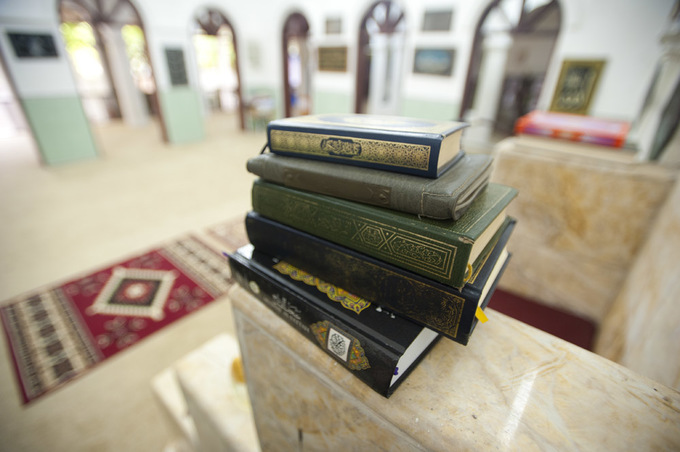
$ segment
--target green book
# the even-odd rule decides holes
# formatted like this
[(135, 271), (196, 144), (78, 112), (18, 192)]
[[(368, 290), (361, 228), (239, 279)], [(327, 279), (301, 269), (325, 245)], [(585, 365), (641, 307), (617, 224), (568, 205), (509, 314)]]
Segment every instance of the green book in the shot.
[(518, 193), (516, 189), (498, 184), (491, 183), (480, 193), (466, 213), (458, 220), (436, 220), (419, 217), (415, 215), (286, 187), (258, 179), (253, 183), (252, 196), (253, 210), (266, 217), (418, 274), (456, 288), (462, 288), (468, 278), (481, 264), (480, 256), (506, 219), (506, 207)]

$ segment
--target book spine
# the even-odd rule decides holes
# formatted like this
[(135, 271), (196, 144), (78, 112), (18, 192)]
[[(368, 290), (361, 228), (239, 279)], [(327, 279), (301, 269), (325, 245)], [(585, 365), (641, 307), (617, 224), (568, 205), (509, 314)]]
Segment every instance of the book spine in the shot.
[(390, 215), (390, 211), (321, 195), (290, 189), (258, 180), (253, 183), (252, 196), (253, 209), (264, 216), (392, 264), (451, 286), (461, 288), (464, 284), (465, 273), (472, 245), (471, 241), (454, 237), (439, 237), (429, 229), (426, 222), (406, 222), (398, 215)]
[(250, 241), (256, 249), (281, 259), (304, 270), (313, 271), (315, 275), (361, 297), (371, 300), (443, 335), (459, 343), (466, 344), (473, 324), (479, 296), (478, 292), (463, 292), (409, 273), (383, 262), (342, 247), (250, 212), (246, 218), (246, 230)]
[(325, 311), (296, 292), (287, 288), (286, 283), (254, 268), (237, 255), (229, 255), (229, 265), (233, 276), (237, 283), (252, 294), (282, 319), (293, 327), (307, 339), (344, 366), (354, 375), (386, 398), (391, 394), (390, 382), (394, 374), (399, 357), (391, 350), (334, 316), (329, 311)]
[(248, 171), (268, 181), (296, 189), (304, 190), (345, 199), (356, 202), (373, 205), (394, 210), (436, 219), (450, 219), (459, 214), (456, 210), (459, 198), (448, 193), (429, 192), (423, 188), (423, 180), (411, 181), (411, 177), (396, 173), (363, 168), (354, 168), (343, 165), (335, 165), (332, 172), (319, 169), (315, 164), (324, 164), (297, 158), (274, 159), (264, 154), (247, 161)]
[(348, 131), (342, 134), (331, 134), (316, 130), (278, 128), (270, 124), (268, 128), (268, 144), (271, 152), (286, 155), (340, 163), (432, 178), (436, 178), (438, 174), (437, 164), (442, 140), (419, 136), (415, 139), (395, 134), (368, 135), (364, 132)]

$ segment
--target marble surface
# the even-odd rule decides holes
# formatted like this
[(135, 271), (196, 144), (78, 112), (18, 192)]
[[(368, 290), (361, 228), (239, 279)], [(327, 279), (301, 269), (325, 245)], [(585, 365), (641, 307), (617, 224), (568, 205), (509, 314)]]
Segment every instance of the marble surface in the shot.
[(260, 450), (245, 382), (234, 377), (232, 370), (232, 362), (240, 356), (239, 346), (234, 336), (223, 332), (175, 363), (155, 378), (153, 382), (154, 390), (170, 417), (176, 434), (170, 441), (184, 440), (185, 448), (197, 452), (256, 452)]
[(653, 223), (676, 178), (677, 170), (634, 162), (634, 155), (625, 151), (536, 137), (520, 136), (501, 141), (494, 149), (495, 163), (491, 180), (518, 188), (519, 194), (509, 208), (509, 213), (519, 220), (509, 245), (513, 258), (500, 283), (501, 287), (524, 296), (579, 314), (599, 323), (604, 319)]
[(642, 248), (628, 276), (607, 317), (602, 323), (600, 336), (596, 344), (596, 352), (665, 384), (680, 390), (680, 307), (677, 302), (680, 298), (680, 184), (676, 183), (650, 232), (648, 240)]
[(488, 309), (489, 322), (478, 326), (468, 346), (441, 340), (389, 400), (374, 392), (270, 311), (245, 289), (236, 286), (230, 292), (237, 332), (244, 359), (246, 378), (262, 450), (537, 450), (680, 450), (680, 393), (594, 354)]

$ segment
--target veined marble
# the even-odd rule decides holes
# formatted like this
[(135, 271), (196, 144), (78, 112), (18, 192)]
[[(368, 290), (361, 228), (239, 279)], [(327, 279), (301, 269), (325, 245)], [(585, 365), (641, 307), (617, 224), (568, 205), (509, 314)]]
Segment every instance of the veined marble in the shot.
[(489, 322), (478, 326), (467, 347), (445, 339), (440, 341), (389, 399), (380, 396), (269, 310), (242, 287), (234, 287), (230, 292), (240, 346), (244, 359), (246, 378), (262, 450), (514, 450), (530, 451), (559, 450), (680, 450), (680, 393), (599, 356), (488, 309)]
[(662, 208), (645, 244), (640, 251), (622, 288), (601, 328), (601, 333), (596, 345), (596, 352), (676, 389), (680, 389), (680, 306), (678, 302), (680, 295), (680, 183), (676, 183), (675, 187)]
[(633, 155), (625, 151), (544, 138), (521, 136), (504, 140), (495, 147), (495, 167), (491, 180), (518, 188), (519, 194), (509, 208), (509, 214), (517, 218), (518, 222), (509, 245), (513, 258), (500, 283), (504, 289), (583, 315), (599, 323), (604, 319), (654, 221), (676, 178), (677, 171), (656, 165), (633, 162)]

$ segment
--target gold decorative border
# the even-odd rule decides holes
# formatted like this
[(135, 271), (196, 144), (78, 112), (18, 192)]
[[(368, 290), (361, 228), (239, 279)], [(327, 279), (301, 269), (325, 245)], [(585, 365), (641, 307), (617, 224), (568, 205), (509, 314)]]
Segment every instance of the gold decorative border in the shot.
[[(270, 131), (270, 147), (276, 150), (298, 154), (312, 155), (335, 158), (339, 160), (350, 160), (373, 163), (402, 168), (414, 169), (426, 171), (429, 167), (432, 148), (428, 145), (406, 143), (395, 141), (351, 137), (327, 134), (276, 130)], [(348, 140), (360, 146), (360, 153), (352, 156), (335, 156), (322, 147), (322, 140)]]
[(272, 267), (282, 274), (287, 275), (297, 281), (301, 281), (308, 285), (315, 287), (321, 292), (326, 294), (328, 298), (334, 301), (340, 302), (343, 307), (356, 313), (359, 314), (365, 309), (370, 306), (371, 303), (363, 298), (359, 297), (333, 285), (325, 282), (314, 276), (283, 261), (281, 261)]

